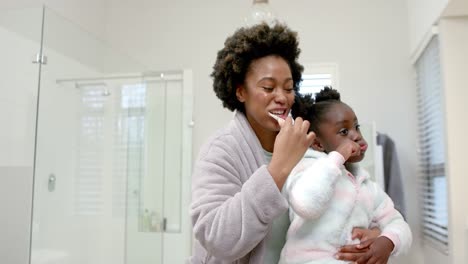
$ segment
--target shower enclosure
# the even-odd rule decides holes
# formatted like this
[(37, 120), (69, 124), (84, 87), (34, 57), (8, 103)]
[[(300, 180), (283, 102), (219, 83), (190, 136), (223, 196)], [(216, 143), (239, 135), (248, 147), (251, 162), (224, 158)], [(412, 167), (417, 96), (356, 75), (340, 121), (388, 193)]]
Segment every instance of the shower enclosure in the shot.
[(3, 16), (0, 26), (0, 38), (31, 57), (26, 68), (31, 74), (18, 80), (9, 77), (26, 94), (23, 112), (34, 110), (35, 115), (28, 117), (35, 122), (27, 128), (35, 132), (31, 137), (32, 152), (24, 151), (23, 160), (31, 158), (34, 178), (31, 227), (30, 264), (116, 264), (183, 263), (190, 253), (191, 235), (188, 210), (191, 163), (192, 99), (190, 70), (149, 72), (138, 63), (99, 40), (48, 8), (15, 11)]

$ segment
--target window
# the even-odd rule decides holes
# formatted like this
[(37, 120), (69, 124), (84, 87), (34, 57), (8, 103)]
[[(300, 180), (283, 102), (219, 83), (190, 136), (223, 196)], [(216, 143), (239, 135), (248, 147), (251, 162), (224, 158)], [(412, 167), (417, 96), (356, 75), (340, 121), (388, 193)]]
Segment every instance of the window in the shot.
[(419, 154), (422, 202), (422, 226), (423, 240), (433, 245), (437, 248), (446, 253), (448, 249), (448, 228), (447, 195), (445, 164), (445, 141), (443, 107), (443, 95), (441, 75), (440, 70), (439, 45), (437, 36), (434, 36), (430, 41), (424, 51), (416, 62), (418, 110)]
[(326, 86), (332, 86), (333, 88), (338, 90), (338, 78), (337, 74), (338, 72), (336, 64), (328, 63), (330, 64), (315, 64), (305, 65), (304, 70), (302, 77), (303, 80), (298, 91), (302, 94), (315, 94), (317, 93)]
[[(147, 87), (143, 84), (137, 82), (132, 84), (124, 84), (114, 88), (118, 93), (113, 103), (115, 108), (112, 119), (114, 128), (113, 133), (113, 165), (112, 180), (113, 184), (112, 193), (112, 212), (114, 216), (123, 216), (127, 208), (127, 214), (133, 216), (138, 215), (138, 197), (143, 194), (137, 193), (136, 189), (141, 191), (141, 178), (145, 173), (146, 168), (144, 164), (146, 158), (145, 143), (145, 130)], [(126, 198), (126, 188), (133, 191)]]
[(77, 170), (74, 178), (75, 182), (74, 191), (74, 212), (78, 215), (100, 215), (109, 213), (106, 208), (112, 206), (112, 217), (124, 217), (127, 206), (130, 213), (136, 216), (138, 208), (138, 200), (134, 199), (136, 193), (132, 193), (127, 205), (126, 188), (128, 184), (130, 190), (140, 190), (138, 178), (144, 174), (145, 145), (144, 144), (146, 108), (146, 86), (140, 83), (120, 85), (113, 85), (110, 92), (109, 83), (83, 84), (79, 86), (81, 95), (79, 105), (77, 163)]

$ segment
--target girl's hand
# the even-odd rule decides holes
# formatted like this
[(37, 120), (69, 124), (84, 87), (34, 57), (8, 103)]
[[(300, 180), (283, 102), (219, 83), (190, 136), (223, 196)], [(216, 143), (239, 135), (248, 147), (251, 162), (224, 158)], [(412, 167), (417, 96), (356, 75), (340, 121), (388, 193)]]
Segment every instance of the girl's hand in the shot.
[(360, 241), (364, 241), (375, 238), (379, 237), (381, 233), (381, 231), (379, 228), (375, 227), (371, 229), (358, 228), (354, 227), (352, 233), (352, 239), (359, 239)]
[(381, 235), (381, 230), (377, 228), (368, 229), (360, 228), (354, 228), (352, 232), (352, 239), (358, 239), (363, 242), (359, 243), (361, 244), (346, 245), (340, 248), (340, 249), (336, 256), (339, 259), (350, 261), (353, 261), (365, 255), (365, 253), (369, 250), (368, 245), (369, 242), (374, 240)]
[(310, 123), (299, 117), (295, 119), (294, 124), (291, 117), (289, 117), (283, 122), (279, 122), (281, 128), (275, 140), (273, 155), (270, 163), (268, 166), (268, 170), (273, 177), (279, 189), (281, 190), (284, 183), (292, 170), (303, 157), (306, 151), (312, 143), (315, 137), (315, 133), (308, 131)]
[(353, 254), (352, 258), (349, 256), (345, 256), (339, 252), (337, 255), (337, 259), (348, 261), (355, 261), (352, 263), (363, 264), (386, 264), (394, 247), (393, 241), (384, 236), (373, 239), (367, 240), (359, 244), (362, 250), (367, 249), (367, 251), (358, 253), (359, 254)]
[(347, 140), (346, 140), (337, 147), (336, 151), (339, 152), (344, 158), (346, 162), (350, 157), (355, 156), (359, 156), (360, 154), (360, 148), (359, 144), (349, 139)]

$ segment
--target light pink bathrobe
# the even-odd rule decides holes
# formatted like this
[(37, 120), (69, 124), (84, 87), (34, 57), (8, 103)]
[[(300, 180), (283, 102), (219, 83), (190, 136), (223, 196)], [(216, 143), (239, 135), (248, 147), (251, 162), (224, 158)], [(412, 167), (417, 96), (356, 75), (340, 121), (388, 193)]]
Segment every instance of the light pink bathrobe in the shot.
[(265, 252), (265, 238), (271, 234), (271, 225), (277, 217), (287, 212), (288, 208), (288, 203), (277, 187), (267, 169), (265, 155), (259, 141), (244, 115), (238, 111), (231, 122), (224, 128), (220, 130), (202, 147), (192, 175), (192, 200), (190, 212), (193, 225), (194, 239), (193, 255), (188, 263), (243, 263), (262, 264)]

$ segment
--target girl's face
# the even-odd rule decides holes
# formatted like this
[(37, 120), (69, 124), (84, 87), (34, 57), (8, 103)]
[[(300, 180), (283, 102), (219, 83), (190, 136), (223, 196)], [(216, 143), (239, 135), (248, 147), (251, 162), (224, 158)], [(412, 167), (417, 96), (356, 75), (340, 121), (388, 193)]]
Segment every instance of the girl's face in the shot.
[(349, 139), (359, 144), (360, 148), (360, 155), (351, 157), (346, 161), (351, 163), (360, 161), (364, 158), (365, 152), (367, 148), (367, 144), (360, 131), (358, 120), (353, 110), (347, 105), (343, 103), (336, 103), (331, 106), (329, 110), (322, 119), (323, 121), (318, 127), (317, 141), (319, 142), (326, 153), (336, 150), (340, 144)]
[(239, 101), (244, 103), (246, 116), (250, 124), (261, 141), (264, 135), (273, 133), (276, 135), (280, 129), (278, 122), (267, 113), (272, 113), (284, 119), (286, 118), (294, 101), (294, 84), (290, 68), (288, 64), (283, 58), (273, 55), (269, 55), (252, 61), (248, 69), (245, 77), (244, 84), (238, 86), (236, 92), (237, 97)]

